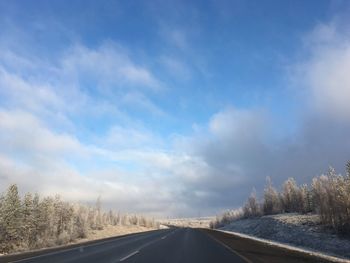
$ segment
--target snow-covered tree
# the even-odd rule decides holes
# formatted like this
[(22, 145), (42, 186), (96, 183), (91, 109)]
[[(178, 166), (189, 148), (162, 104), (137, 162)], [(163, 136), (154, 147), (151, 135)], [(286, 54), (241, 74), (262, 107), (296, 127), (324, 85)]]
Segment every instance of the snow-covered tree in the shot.
[(283, 187), (283, 203), (285, 212), (301, 212), (302, 210), (302, 202), (300, 192), (300, 190), (294, 178), (289, 178), (284, 182)]
[(269, 176), (266, 179), (266, 186), (264, 190), (264, 196), (263, 211), (265, 215), (272, 214), (276, 214), (281, 212), (281, 205), (278, 193), (274, 187), (272, 186), (272, 182)]
[(3, 199), (1, 207), (0, 226), (1, 224), (1, 238), (0, 249), (5, 252), (8, 252), (15, 248), (20, 246), (22, 239), (22, 219), (21, 202), (18, 191), (17, 185), (13, 184), (8, 189), (6, 194)]
[(244, 216), (247, 217), (253, 217), (260, 216), (261, 214), (261, 209), (256, 197), (256, 192), (254, 188), (246, 203), (243, 208)]
[(346, 165), (346, 174), (349, 178), (350, 176), (350, 161), (348, 161)]

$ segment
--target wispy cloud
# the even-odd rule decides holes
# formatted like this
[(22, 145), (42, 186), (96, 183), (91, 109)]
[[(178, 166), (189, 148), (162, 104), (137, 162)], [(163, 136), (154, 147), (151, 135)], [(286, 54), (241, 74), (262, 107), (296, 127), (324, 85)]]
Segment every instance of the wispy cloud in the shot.
[(0, 138), (2, 151), (7, 151), (15, 155), (19, 152), (21, 156), (26, 154), (33, 157), (38, 155), (62, 156), (72, 154), (84, 154), (84, 148), (77, 139), (67, 134), (59, 134), (52, 131), (34, 115), (23, 111), (18, 110), (12, 111), (1, 109), (0, 112), (0, 127), (2, 131)]
[(62, 60), (61, 65), (63, 71), (68, 77), (78, 81), (83, 81), (85, 77), (94, 83), (100, 90), (107, 89), (112, 93), (114, 89), (123, 90), (136, 87), (141, 88), (148, 88), (152, 90), (158, 90), (162, 88), (161, 82), (155, 77), (151, 71), (141, 65), (138, 65), (132, 61), (125, 49), (113, 43), (105, 43), (96, 49), (92, 49), (79, 45), (75, 45), (67, 51)]
[(188, 67), (187, 63), (174, 56), (162, 56), (160, 59), (160, 63), (165, 66), (168, 71), (171, 75), (181, 79), (182, 80), (187, 80), (191, 78), (192, 73), (189, 66)]
[(145, 110), (155, 115), (162, 116), (166, 115), (166, 113), (142, 93), (138, 92), (127, 92), (122, 98), (122, 103), (126, 105), (130, 108), (132, 109), (136, 109)]
[(44, 83), (38, 82), (34, 80), (25, 80), (21, 77), (19, 75), (13, 74), (0, 67), (0, 85), (3, 89), (0, 89), (0, 94), (7, 99), (5, 102), (8, 105), (12, 105), (16, 104), (16, 106), (30, 111), (37, 112), (47, 111), (52, 110), (63, 109), (65, 106), (64, 100), (57, 94), (55, 89), (48, 83)]

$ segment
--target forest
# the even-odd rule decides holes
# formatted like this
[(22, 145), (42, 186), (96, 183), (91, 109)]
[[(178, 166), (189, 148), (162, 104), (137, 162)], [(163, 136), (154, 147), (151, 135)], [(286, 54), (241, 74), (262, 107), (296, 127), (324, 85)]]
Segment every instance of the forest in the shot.
[(346, 175), (337, 174), (334, 168), (330, 167), (327, 173), (313, 178), (311, 184), (306, 184), (298, 185), (294, 178), (288, 178), (283, 184), (280, 191), (274, 188), (271, 179), (267, 176), (266, 183), (263, 195), (262, 200), (258, 200), (255, 188), (251, 193), (246, 202), (241, 208), (233, 210), (229, 210), (218, 216), (215, 220), (210, 223), (210, 228), (219, 228), (235, 220), (246, 218), (258, 217), (266, 215), (289, 213), (315, 214), (319, 215), (321, 224), (334, 230), (337, 234), (342, 235), (350, 236), (350, 161), (346, 165)]
[(7, 191), (0, 196), (0, 254), (4, 254), (66, 244), (81, 238), (86, 238), (90, 230), (102, 230), (105, 226), (125, 227), (123, 226), (137, 225), (152, 228), (158, 227), (158, 223), (154, 219), (150, 219), (139, 215), (122, 214), (111, 210), (107, 211), (102, 210), (100, 197), (98, 198), (95, 205), (91, 206), (78, 203), (73, 203), (62, 200), (60, 196), (50, 197), (52, 196), (42, 197), (38, 194), (26, 193), (22, 198), (19, 194), (17, 185), (13, 184), (8, 187)]

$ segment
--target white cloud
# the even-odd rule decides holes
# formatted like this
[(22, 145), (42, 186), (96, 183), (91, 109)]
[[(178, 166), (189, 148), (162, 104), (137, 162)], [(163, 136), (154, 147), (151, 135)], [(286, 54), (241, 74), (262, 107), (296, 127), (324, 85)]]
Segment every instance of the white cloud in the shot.
[(122, 98), (121, 102), (130, 108), (130, 109), (134, 109), (145, 110), (155, 115), (161, 116), (165, 116), (166, 114), (164, 111), (155, 104), (147, 97), (141, 93), (139, 92), (127, 92)]
[(350, 76), (349, 72), (350, 66), (350, 34), (340, 31), (335, 23), (318, 25), (305, 40), (307, 48), (311, 50), (311, 57), (306, 60), (302, 65), (298, 65), (297, 70), (302, 73), (302, 82), (297, 83), (306, 87), (311, 97), (311, 104), (313, 108), (321, 113), (334, 118), (339, 118), (343, 120), (349, 120), (350, 114)]
[[(22, 192), (37, 192), (44, 196), (47, 195), (59, 194), (66, 200), (93, 203), (101, 195), (104, 207), (111, 208), (126, 212), (138, 212), (149, 213), (153, 215), (157, 215), (161, 214), (162, 209), (166, 209), (166, 205), (167, 193), (160, 189), (156, 189), (152, 182), (144, 182), (136, 185), (129, 182), (126, 183), (119, 180), (105, 180), (99, 176), (102, 174), (87, 176), (80, 173), (63, 162), (49, 159), (41, 160), (45, 165), (38, 163), (32, 166), (20, 165), (18, 160), (14, 160), (0, 154), (0, 191), (4, 191), (6, 186), (12, 183), (16, 183)], [(115, 175), (118, 171), (112, 171)]]
[(123, 127), (119, 125), (113, 125), (109, 130), (105, 139), (106, 142), (114, 147), (116, 146), (123, 147), (129, 147), (127, 148), (135, 147), (139, 147), (143, 145), (147, 144), (153, 141), (153, 135), (148, 132), (150, 131), (144, 130), (139, 130), (135, 128), (129, 128)]
[(46, 111), (55, 109), (55, 110), (59, 109), (64, 108), (65, 104), (63, 100), (56, 92), (53, 87), (46, 83), (38, 83), (27, 81), (17, 75), (9, 73), (4, 69), (0, 67), (0, 94), (7, 98), (6, 104), (16, 104), (16, 106), (25, 109), (36, 112)]
[(262, 112), (260, 112), (257, 110), (245, 110), (230, 108), (225, 110), (218, 113), (214, 114), (209, 123), (210, 132), (218, 137), (225, 138), (232, 138), (238, 141), (246, 139), (250, 140), (256, 138), (260, 138), (264, 135), (263, 132), (263, 128), (266, 123), (267, 119)]
[[(50, 63), (35, 61), (8, 53), (0, 58), (0, 93), (3, 98), (0, 113), (0, 187), (4, 187), (10, 183), (17, 183), (26, 191), (38, 191), (45, 194), (60, 193), (67, 199), (93, 202), (100, 193), (104, 202), (111, 207), (127, 211), (138, 211), (172, 215), (194, 215), (200, 210), (207, 214), (242, 203), (253, 186), (259, 187), (267, 175), (277, 180), (276, 185), (289, 176), (293, 176), (305, 182), (330, 164), (340, 167), (350, 155), (349, 129), (348, 120), (350, 109), (349, 76), (348, 72), (350, 56), (349, 38), (342, 36), (333, 25), (317, 28), (306, 41), (312, 50), (310, 59), (304, 60), (300, 69), (303, 73), (301, 83), (308, 88), (311, 96), (306, 99), (317, 111), (341, 118), (343, 123), (335, 123), (318, 113), (318, 119), (307, 119), (294, 138), (288, 138), (284, 141), (268, 140), (277, 123), (271, 123), (265, 111), (258, 109), (226, 108), (212, 115), (204, 126), (196, 125), (194, 134), (173, 139), (163, 138), (140, 125), (134, 124), (140, 122), (120, 111), (119, 107), (150, 112), (159, 117), (167, 114), (150, 99), (146, 92), (155, 92), (163, 88), (163, 84), (146, 65), (133, 59), (129, 52), (111, 42), (92, 49), (78, 44), (63, 52), (62, 57)], [(87, 117), (93, 124), (99, 115), (113, 114), (113, 127), (91, 137), (79, 138), (72, 133), (52, 126), (58, 119), (50, 119), (54, 115), (59, 115), (73, 124), (72, 130), (77, 129), (70, 114)], [(175, 30), (167, 32), (167, 40), (182, 52), (190, 48), (186, 32)], [(173, 57), (164, 57), (162, 63), (177, 74), (186, 76), (187, 70), (181, 61)], [(97, 120), (96, 125), (100, 129), (104, 129)]]
[[(147, 93), (152, 93), (163, 90), (164, 86), (147, 66), (131, 57), (130, 52), (113, 42), (106, 42), (95, 48), (88, 48), (80, 44), (76, 44), (61, 52), (59, 56), (55, 56), (49, 60), (42, 60), (38, 57), (25, 57), (3, 48), (0, 54), (0, 95), (5, 98), (1, 103), (7, 107), (20, 108), (50, 119), (64, 116), (66, 114), (86, 114), (95, 115), (112, 114), (127, 119), (127, 113), (122, 113), (119, 107), (129, 102), (128, 108), (134, 107), (150, 111), (154, 114), (163, 114), (162, 110), (151, 101)], [(126, 93), (135, 94), (124, 98)], [(66, 118), (67, 123), (70, 118)]]
[(1, 133), (0, 135), (1, 151), (8, 151), (15, 154), (19, 153), (22, 154), (27, 153), (34, 156), (38, 154), (45, 155), (51, 155), (55, 156), (65, 154), (78, 154), (82, 155), (86, 154), (86, 151), (76, 138), (64, 133), (58, 134), (51, 131), (37, 118), (32, 114), (19, 110), (11, 111), (0, 109), (0, 125)]
[(160, 63), (165, 66), (170, 74), (178, 78), (180, 78), (184, 80), (188, 80), (191, 76), (191, 72), (189, 68), (186, 63), (182, 61), (174, 56), (162, 56), (160, 59)]
[(75, 81), (81, 81), (84, 77), (95, 81), (100, 89), (112, 89), (116, 88), (124, 90), (136, 86), (145, 88), (149, 88), (153, 90), (159, 90), (162, 86), (160, 81), (145, 67), (134, 63), (125, 50), (118, 46), (110, 43), (99, 46), (97, 49), (90, 49), (81, 45), (75, 45), (68, 51), (67, 51), (62, 60), (62, 69), (67, 74), (66, 78), (79, 78)]

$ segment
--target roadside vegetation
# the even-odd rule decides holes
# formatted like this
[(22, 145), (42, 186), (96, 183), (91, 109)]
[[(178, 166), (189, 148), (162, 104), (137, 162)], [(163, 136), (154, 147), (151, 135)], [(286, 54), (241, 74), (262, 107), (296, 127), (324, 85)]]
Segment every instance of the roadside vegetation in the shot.
[(280, 191), (274, 188), (271, 179), (267, 178), (263, 197), (261, 201), (257, 200), (256, 191), (253, 190), (243, 207), (238, 209), (225, 212), (210, 223), (210, 228), (220, 228), (236, 220), (246, 218), (253, 218), (260, 217), (264, 215), (269, 215), (286, 213), (315, 214), (319, 216), (321, 224), (334, 230), (337, 234), (341, 235), (350, 236), (350, 161), (346, 166), (346, 175), (337, 174), (334, 168), (330, 167), (327, 173), (317, 177), (313, 178), (311, 184), (298, 185), (294, 178), (288, 178), (283, 184)]
[(111, 210), (107, 212), (101, 209), (100, 197), (94, 206), (89, 206), (77, 203), (72, 203), (64, 201), (58, 196), (52, 197), (41, 197), (37, 194), (27, 193), (22, 197), (20, 196), (16, 185), (11, 185), (6, 192), (0, 195), (0, 254), (4, 254), (66, 244), (82, 238), (86, 238), (91, 230), (98, 231), (112, 226), (117, 227), (136, 226), (140, 226), (148, 228), (158, 228), (158, 223), (143, 216), (117, 213)]

